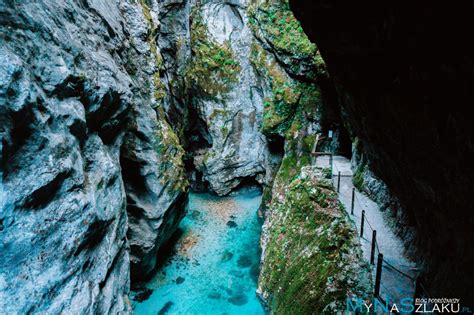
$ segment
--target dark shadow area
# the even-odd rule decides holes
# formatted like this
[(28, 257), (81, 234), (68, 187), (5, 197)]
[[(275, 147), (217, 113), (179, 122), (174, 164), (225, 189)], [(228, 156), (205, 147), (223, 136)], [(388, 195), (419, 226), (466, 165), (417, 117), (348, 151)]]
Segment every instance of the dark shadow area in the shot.
[(176, 255), (176, 245), (183, 235), (185, 233), (179, 226), (166, 243), (161, 246), (158, 252), (155, 268), (151, 271), (149, 276), (145, 279), (141, 279), (140, 281), (131, 281), (131, 290), (135, 291), (139, 291), (144, 288), (144, 283), (160, 271), (165, 264), (169, 262), (170, 258)]
[[(471, 166), (474, 156), (474, 132), (471, 113), (474, 96), (474, 56), (472, 43), (465, 39), (474, 37), (473, 1), (460, 1), (449, 3), (428, 1), (402, 2), (367, 1), (361, 2), (314, 0), (290, 0), (290, 6), (310, 39), (315, 42), (327, 66), (329, 74), (335, 83), (345, 124), (360, 141), (372, 172), (385, 182), (392, 194), (399, 199), (402, 211), (398, 216), (398, 229), (409, 245), (410, 250), (416, 249), (416, 257), (422, 261), (426, 274), (426, 287), (434, 296), (455, 296), (467, 305), (474, 306), (474, 250), (472, 246), (474, 242), (472, 183), (474, 179), (474, 170)], [(414, 226), (407, 226), (401, 215), (406, 212), (413, 218)]]
[(254, 178), (256, 177), (243, 177), (245, 178), (241, 178), (240, 184), (234, 188), (230, 194), (228, 195), (233, 196), (239, 194), (253, 192), (261, 194), (263, 190), (263, 188), (261, 184)]
[(285, 141), (284, 137), (278, 135), (275, 135), (271, 136), (267, 136), (268, 143), (268, 147), (271, 154), (276, 155), (283, 157), (284, 153), (284, 149)]
[(186, 151), (191, 153), (199, 150), (208, 148), (212, 147), (212, 138), (210, 137), (206, 122), (201, 118), (199, 114), (193, 106), (189, 106), (188, 126), (186, 130), (186, 141), (185, 145), (186, 147)]
[(193, 106), (189, 106), (188, 121), (189, 124), (186, 130), (186, 136), (183, 142), (186, 153), (183, 160), (190, 185), (190, 190), (198, 192), (204, 192), (208, 190), (209, 184), (203, 180), (203, 175), (201, 171), (197, 170), (194, 164), (194, 157), (202, 150), (207, 149), (212, 147), (212, 138), (210, 137), (206, 122), (200, 118), (199, 114)]
[(339, 143), (338, 150), (338, 154), (346, 157), (351, 160), (352, 152), (352, 142), (349, 133), (345, 127), (341, 126), (340, 125), (339, 132)]

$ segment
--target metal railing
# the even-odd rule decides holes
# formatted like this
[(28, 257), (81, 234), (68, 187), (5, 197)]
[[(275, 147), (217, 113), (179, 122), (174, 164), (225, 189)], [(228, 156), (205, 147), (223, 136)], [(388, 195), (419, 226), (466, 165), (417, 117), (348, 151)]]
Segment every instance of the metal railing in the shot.
[[(366, 226), (372, 232), (370, 252), (370, 265), (375, 267), (375, 272), (374, 297), (378, 299), (385, 304), (386, 302), (382, 297), (380, 293), (381, 287), (383, 287), (382, 280), (382, 274), (383, 268), (391, 269), (396, 272), (399, 276), (404, 277), (414, 284), (414, 292), (413, 297), (415, 301), (418, 298), (430, 296), (424, 285), (423, 277), (420, 275), (412, 276), (403, 271), (392, 263), (388, 262), (379, 248), (379, 243), (377, 240), (377, 230), (373, 228), (373, 227), (367, 218), (365, 210), (357, 196), (355, 186), (352, 189), (350, 215), (354, 217), (355, 215), (354, 211), (356, 202), (361, 211), (360, 230), (359, 238), (369, 240), (364, 237), (364, 230)], [(341, 175), (341, 172), (334, 163), (332, 153), (324, 152), (314, 152), (313, 155), (318, 156), (325, 155), (329, 155), (329, 164), (331, 171), (331, 181), (338, 193), (340, 192), (341, 181), (341, 177), (353, 177), (353, 175)], [(375, 263), (376, 252), (378, 253), (376, 262)], [(338, 174), (334, 176), (334, 169)], [(334, 184), (334, 177), (338, 178)]]

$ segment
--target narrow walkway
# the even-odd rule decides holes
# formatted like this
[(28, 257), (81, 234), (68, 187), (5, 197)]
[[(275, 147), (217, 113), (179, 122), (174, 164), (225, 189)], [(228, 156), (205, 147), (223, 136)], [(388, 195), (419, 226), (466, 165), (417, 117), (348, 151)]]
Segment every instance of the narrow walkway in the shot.
[[(353, 189), (351, 163), (347, 158), (340, 156), (333, 156), (333, 183), (337, 190), (338, 172), (341, 172), (339, 195), (339, 199), (343, 204), (350, 217), (352, 218), (360, 236), (362, 210), (365, 210), (365, 217), (363, 237), (360, 239), (365, 260), (370, 261), (372, 234), (373, 229), (377, 231), (377, 247), (375, 253), (375, 263), (372, 269), (373, 273), (374, 280), (378, 253), (382, 253), (384, 261), (382, 271), (381, 279), (380, 296), (386, 301), (399, 303), (400, 299), (413, 297), (415, 288), (416, 266), (404, 254), (402, 241), (395, 235), (384, 219), (383, 212), (379, 209), (378, 205), (364, 194), (356, 190), (355, 194), (354, 215), (350, 214), (351, 210), (352, 192)], [(319, 156), (316, 160), (316, 166), (325, 168), (330, 167), (330, 161), (329, 156)]]

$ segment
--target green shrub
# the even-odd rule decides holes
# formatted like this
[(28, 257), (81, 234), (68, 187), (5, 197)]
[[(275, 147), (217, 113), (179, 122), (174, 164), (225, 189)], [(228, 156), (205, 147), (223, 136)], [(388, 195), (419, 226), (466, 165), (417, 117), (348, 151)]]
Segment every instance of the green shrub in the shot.
[(315, 58), (317, 51), (316, 46), (310, 41), (304, 32), (299, 22), (294, 16), (287, 3), (283, 2), (274, 1), (270, 3), (255, 3), (249, 7), (248, 11), (250, 24), (254, 28), (259, 27), (267, 39), (271, 41), (274, 47), (278, 50), (285, 52), (290, 55), (297, 56), (304, 58)]

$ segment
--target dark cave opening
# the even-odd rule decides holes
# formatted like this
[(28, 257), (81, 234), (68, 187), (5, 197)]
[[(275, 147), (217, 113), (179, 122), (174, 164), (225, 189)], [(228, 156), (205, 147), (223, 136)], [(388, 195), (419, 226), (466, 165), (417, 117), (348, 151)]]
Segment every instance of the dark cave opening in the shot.
[(321, 114), (321, 125), (323, 137), (322, 146), (322, 150), (328, 151), (351, 159), (352, 153), (352, 141), (351, 136), (344, 123), (344, 118), (341, 111), (340, 104), (340, 99), (334, 83), (330, 76), (319, 76), (317, 82), (318, 85), (321, 89), (321, 95), (323, 100), (322, 105), (320, 108)]
[(285, 140), (284, 137), (277, 135), (271, 137), (267, 137), (268, 143), (268, 148), (271, 154), (283, 157), (284, 153)]
[(231, 195), (236, 193), (252, 191), (257, 191), (261, 193), (263, 190), (262, 184), (257, 181), (255, 177), (256, 176), (250, 176), (246, 177), (240, 178), (240, 183), (234, 188), (230, 194)]
[(206, 122), (202, 119), (197, 111), (193, 106), (188, 106), (188, 125), (185, 131), (187, 137), (185, 139), (185, 143), (184, 143), (186, 151), (192, 153), (202, 149), (204, 149), (212, 147), (212, 138), (210, 137)]
[(338, 150), (338, 154), (346, 157), (351, 160), (352, 152), (352, 142), (349, 133), (346, 128), (341, 125), (340, 125), (338, 131), (339, 129), (339, 143)]
[(190, 183), (190, 190), (198, 192), (204, 192), (209, 190), (209, 183), (204, 180), (202, 171), (198, 170), (194, 162), (194, 158), (201, 151), (212, 147), (212, 138), (210, 137), (206, 122), (202, 119), (194, 106), (188, 106), (188, 126), (185, 131), (186, 137), (184, 140), (184, 146), (186, 153), (183, 160), (188, 179)]

